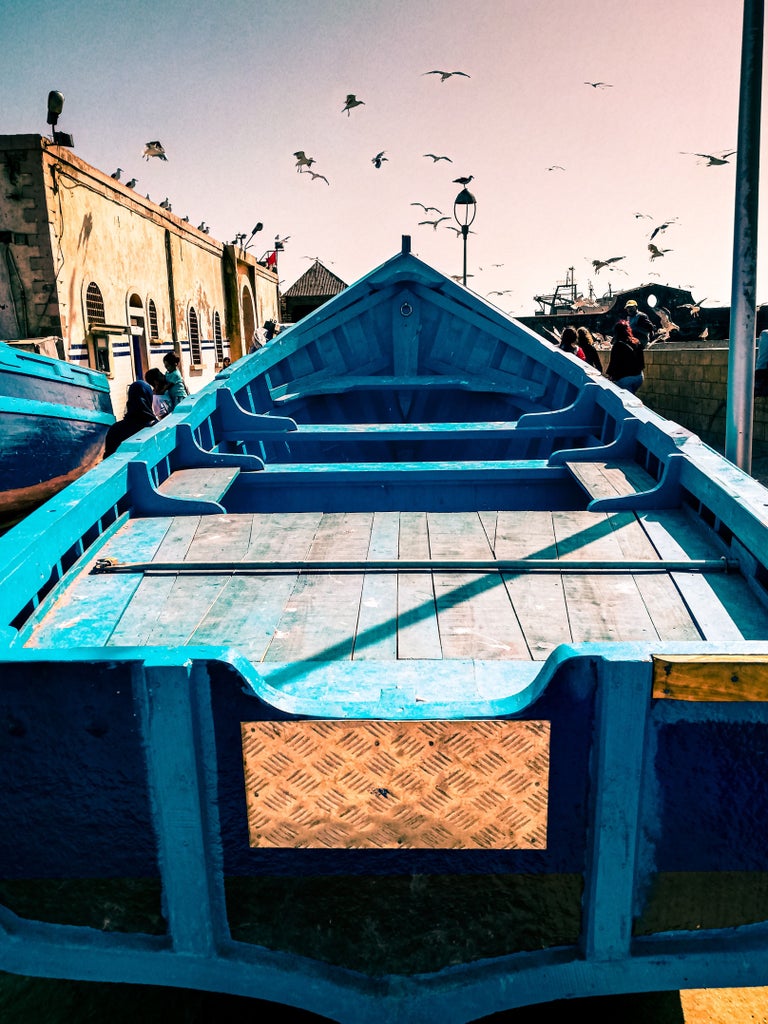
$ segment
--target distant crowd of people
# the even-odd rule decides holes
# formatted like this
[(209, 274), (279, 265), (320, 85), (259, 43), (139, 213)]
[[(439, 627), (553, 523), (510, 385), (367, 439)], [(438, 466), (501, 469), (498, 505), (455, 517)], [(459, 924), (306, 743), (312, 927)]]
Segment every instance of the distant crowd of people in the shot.
[(104, 453), (105, 458), (114, 453), (122, 442), (142, 429), (153, 425), (169, 413), (188, 395), (189, 391), (180, 371), (181, 360), (175, 352), (167, 352), (163, 358), (165, 372), (155, 367), (147, 369), (143, 380), (136, 380), (129, 385), (125, 414), (110, 427), (106, 435)]
[(559, 348), (585, 361), (619, 386), (635, 394), (643, 384), (645, 365), (644, 350), (652, 339), (655, 328), (649, 316), (640, 310), (636, 301), (631, 299), (625, 304), (624, 315), (615, 325), (611, 341), (608, 363), (605, 368), (591, 332), (585, 327), (566, 326), (560, 334)]
[[(136, 380), (129, 386), (125, 414), (109, 428), (105, 440), (104, 458), (113, 454), (124, 440), (146, 427), (153, 425), (166, 416), (188, 395), (189, 391), (180, 369), (181, 363), (180, 357), (174, 352), (168, 352), (163, 357), (164, 371), (157, 367), (152, 367), (145, 372), (143, 380)], [(274, 320), (266, 320), (263, 326), (255, 331), (249, 354), (273, 339), (280, 330)], [(231, 366), (231, 360), (228, 356), (222, 359), (222, 370)]]

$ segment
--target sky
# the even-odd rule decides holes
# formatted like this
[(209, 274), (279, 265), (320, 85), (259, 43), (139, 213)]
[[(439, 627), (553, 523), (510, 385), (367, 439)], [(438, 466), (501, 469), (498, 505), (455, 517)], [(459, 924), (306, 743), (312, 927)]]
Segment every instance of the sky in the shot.
[[(3, 0), (0, 18), (4, 60), (0, 63), (0, 134), (46, 133), (47, 94), (56, 89), (66, 97), (57, 129), (73, 134), (75, 154), (108, 174), (122, 167), (122, 181), (137, 177), (137, 191), (210, 228), (211, 236), (226, 242), (262, 223), (250, 250), (258, 259), (283, 237), (278, 274), (285, 291), (316, 258), (349, 285), (400, 250), (402, 235), (411, 235), (413, 253), (450, 277), (462, 271), (462, 239), (451, 229), (457, 177), (469, 177), (478, 208), (468, 241), (468, 287), (506, 312), (530, 316), (538, 307), (533, 296), (552, 291), (571, 269), (584, 295), (657, 282), (688, 288), (706, 306), (731, 302), (736, 156), (715, 167), (695, 155), (724, 153), (737, 147), (743, 9), (739, 0), (474, 0), (83, 0)], [(760, 203), (757, 301), (768, 301), (763, 248), (768, 242), (768, 196)], [(143, 159), (144, 144), (158, 139), (168, 160)], [(311, 170), (328, 180), (297, 172), (295, 152), (314, 158)], [(652, 260), (647, 248), (653, 228), (670, 222), (653, 240), (666, 253)], [(596, 272), (591, 261), (624, 257)], [(344, 113), (348, 93), (364, 102)], [(371, 159), (382, 150), (387, 158), (377, 170)], [(463, 71), (444, 80), (433, 71)], [(437, 227), (418, 222), (447, 216)], [(415, 202), (442, 211), (426, 213)], [(451, 157), (436, 162), (427, 153)]]

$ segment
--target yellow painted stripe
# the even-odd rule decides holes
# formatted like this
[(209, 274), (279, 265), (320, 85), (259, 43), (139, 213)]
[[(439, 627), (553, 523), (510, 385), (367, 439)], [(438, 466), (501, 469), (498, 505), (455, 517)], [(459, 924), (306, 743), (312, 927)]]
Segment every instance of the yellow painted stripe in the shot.
[(697, 701), (768, 701), (768, 655), (733, 655), (729, 656), (695, 655), (653, 656), (653, 697), (659, 699), (671, 699)]

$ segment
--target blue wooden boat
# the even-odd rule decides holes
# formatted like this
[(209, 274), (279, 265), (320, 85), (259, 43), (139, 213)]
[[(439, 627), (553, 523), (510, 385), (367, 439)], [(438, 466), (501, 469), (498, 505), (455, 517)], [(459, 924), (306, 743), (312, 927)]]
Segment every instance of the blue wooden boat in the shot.
[(104, 438), (109, 425), (114, 422), (108, 382), (104, 374), (76, 366), (63, 360), (0, 342), (0, 521), (10, 522), (41, 504), (98, 462), (102, 456)]
[(510, 1008), (575, 997), (768, 984), (768, 599), (768, 491), (683, 429), (413, 256), (404, 237), (402, 251), (253, 355), (240, 361), (159, 425), (141, 433), (0, 539), (3, 830), (0, 839), (0, 971), (21, 976), (171, 986), (253, 997), (343, 1022), (467, 1022)]

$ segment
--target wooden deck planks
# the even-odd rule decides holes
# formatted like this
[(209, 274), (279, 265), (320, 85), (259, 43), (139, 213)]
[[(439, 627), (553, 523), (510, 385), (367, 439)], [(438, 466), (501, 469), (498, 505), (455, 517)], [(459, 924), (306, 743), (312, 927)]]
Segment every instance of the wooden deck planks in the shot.
[[(354, 660), (397, 660), (397, 611), (398, 577), (393, 573), (367, 573), (363, 579), (360, 609), (353, 653)], [(373, 518), (368, 555), (371, 560), (397, 559), (399, 550), (400, 512), (375, 512)]]
[[(398, 659), (441, 659), (442, 655), (432, 575), (427, 573), (400, 573), (398, 577), (398, 619)], [(401, 559), (422, 559), (431, 557), (426, 512), (400, 512), (400, 527), (399, 554)]]
[[(276, 633), (265, 655), (265, 661), (321, 660), (325, 661), (351, 658), (360, 608), (363, 578), (361, 574), (323, 573), (315, 575), (300, 575), (278, 624)], [(321, 520), (307, 555), (309, 559), (338, 560), (366, 558), (370, 542), (373, 513), (326, 513)]]
[[(63, 647), (107, 644), (115, 624), (134, 596), (142, 580), (139, 575), (110, 576), (92, 575), (86, 571), (77, 577), (33, 630), (25, 645), (31, 647), (57, 646)], [(170, 525), (168, 519), (137, 519), (128, 521), (98, 552), (98, 558), (113, 558), (120, 562), (144, 558), (151, 559), (162, 544)]]
[[(529, 658), (530, 654), (504, 582), (499, 573), (448, 573), (434, 572), (434, 585), (439, 631), (443, 657), (473, 659)], [(493, 557), (486, 531), (476, 512), (460, 513), (429, 513), (428, 518), (431, 557), (439, 559), (461, 558), (486, 559)]]
[[(631, 574), (568, 574), (564, 565), (563, 581), (573, 642), (600, 641), (650, 641), (658, 639), (658, 633)], [(564, 563), (571, 559), (619, 560), (624, 556), (608, 518), (597, 513), (568, 511), (553, 513), (553, 524), (560, 557)]]
[(311, 660), (492, 659), (505, 658), (543, 660), (558, 644), (582, 641), (687, 640), (757, 638), (768, 632), (768, 617), (739, 575), (566, 572), (570, 559), (713, 558), (711, 541), (682, 511), (643, 512), (611, 512), (492, 511), (452, 513), (399, 512), (258, 514), (129, 520), (99, 554), (123, 561), (312, 560), (420, 559), (561, 558), (563, 573), (402, 572), (302, 573), (295, 571), (243, 576), (79, 576), (49, 609), (26, 642), (31, 646), (95, 643), (114, 646), (183, 643), (234, 645), (255, 662)]

